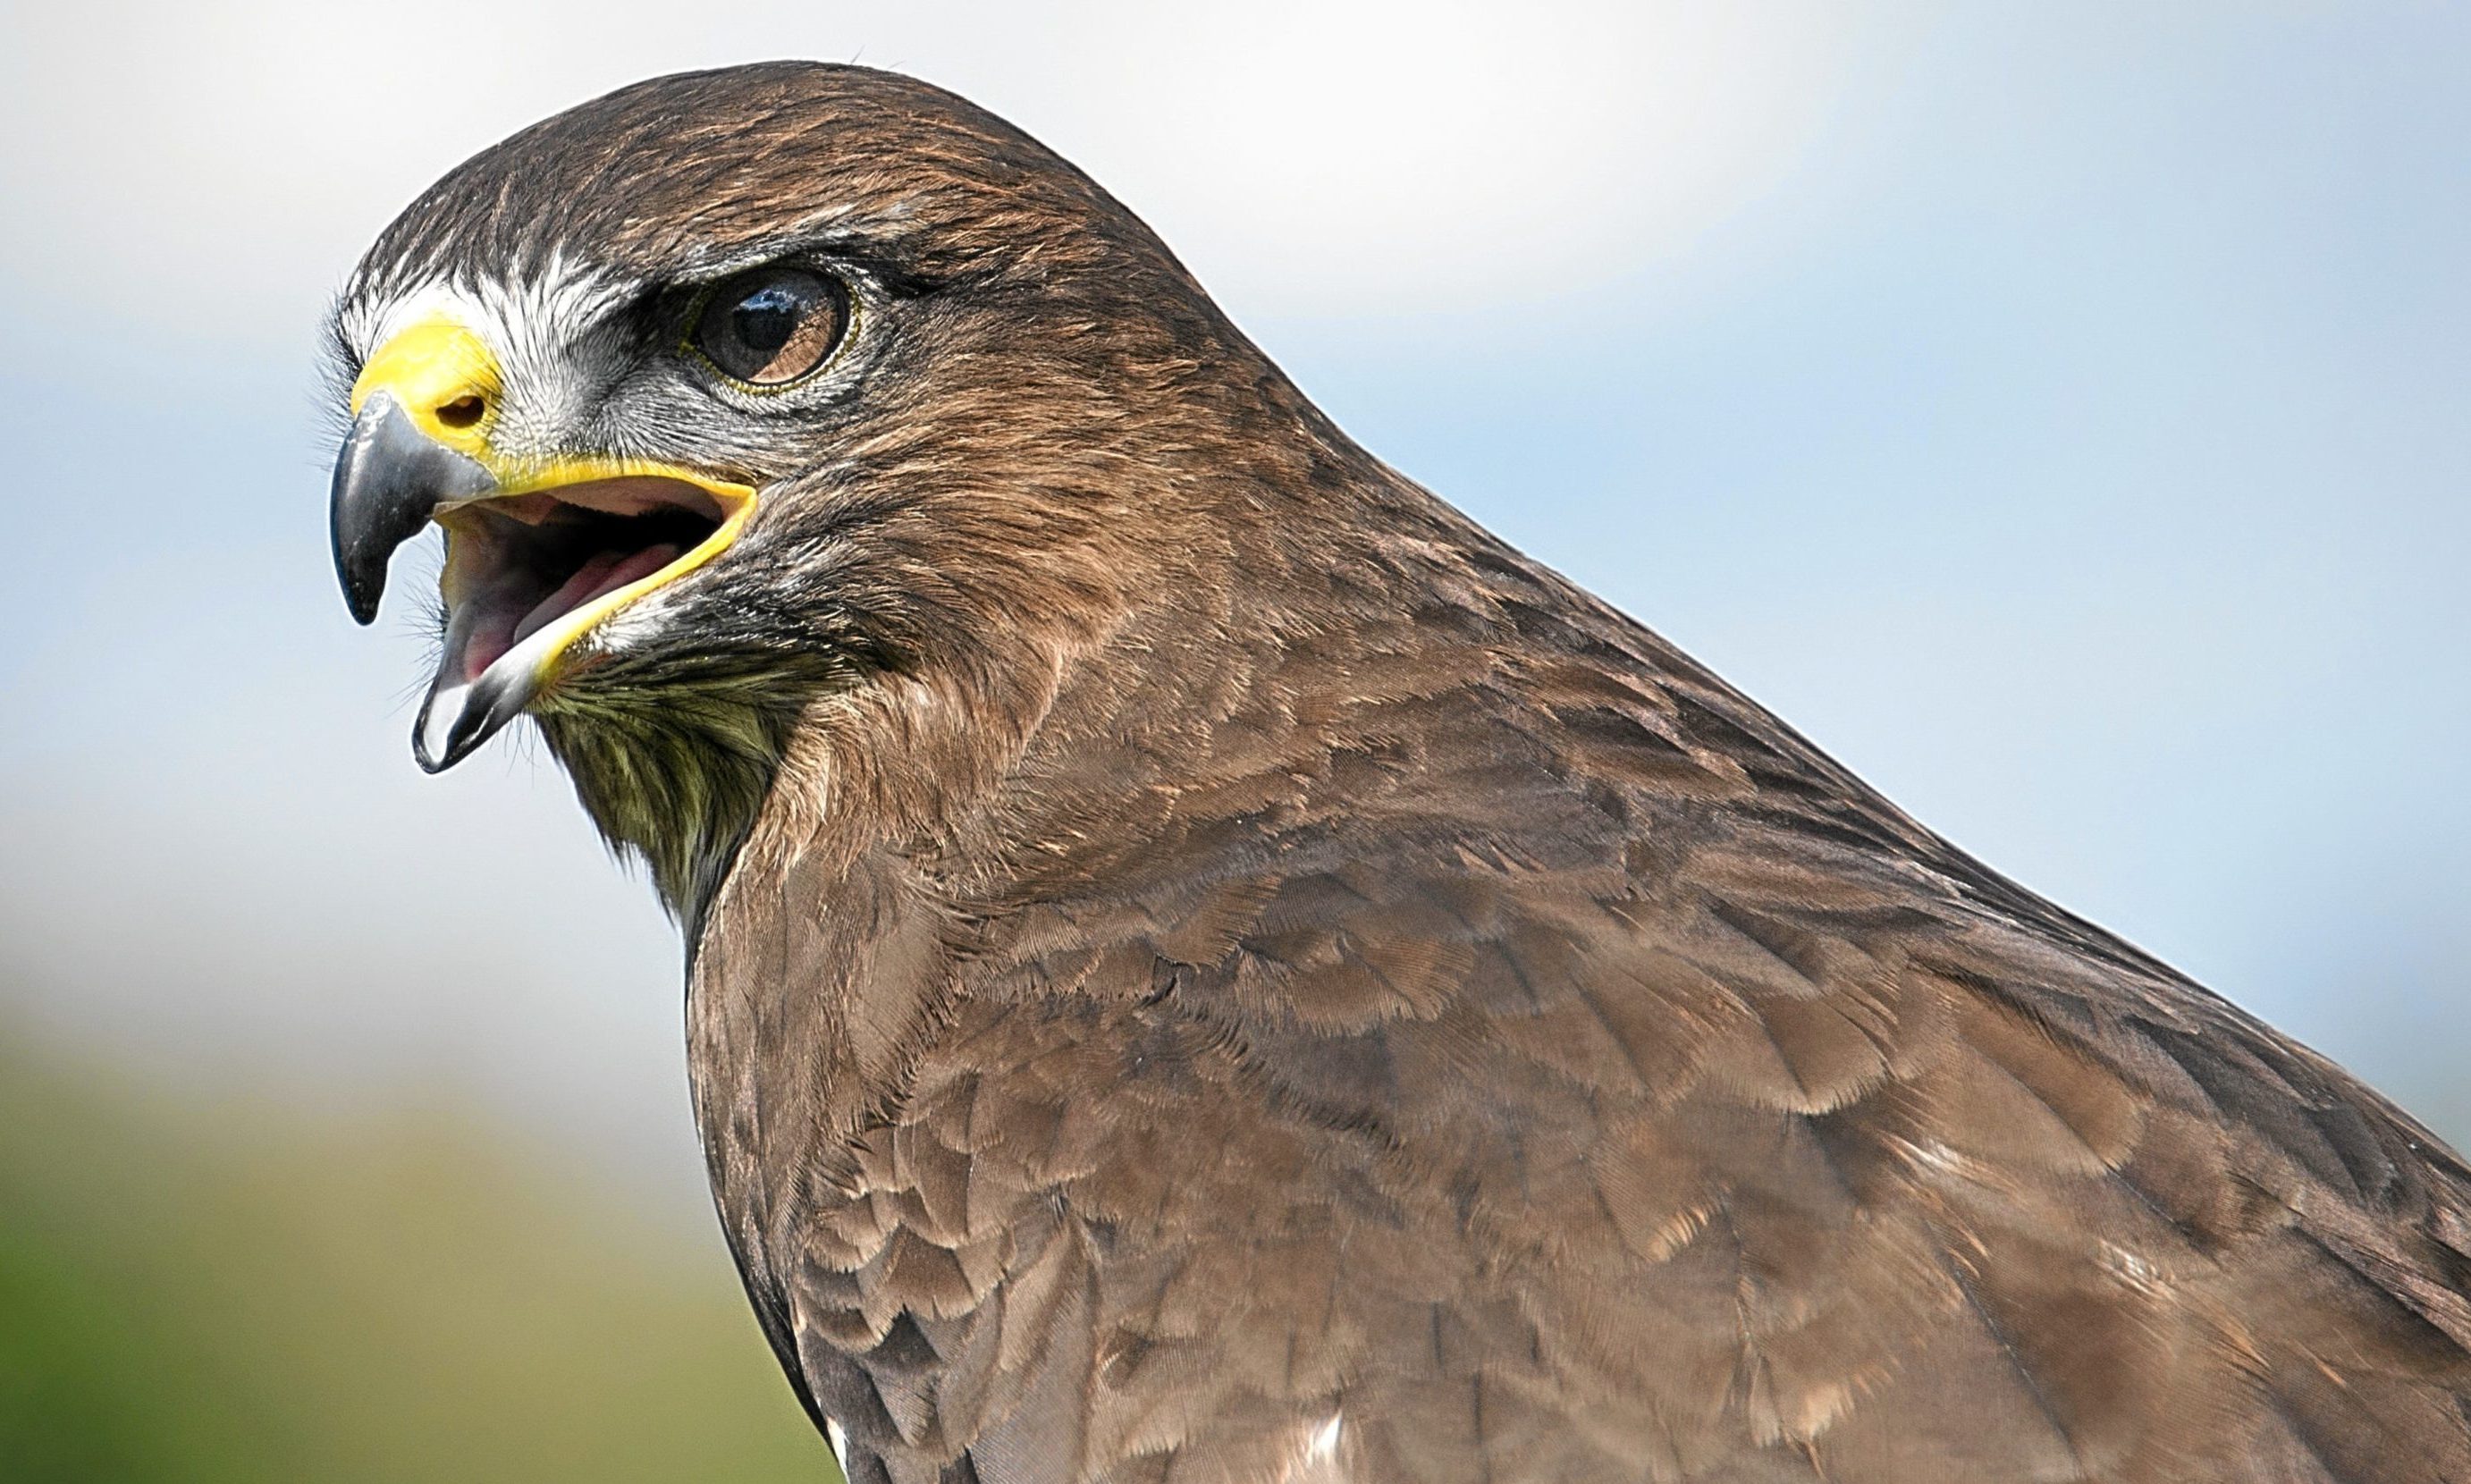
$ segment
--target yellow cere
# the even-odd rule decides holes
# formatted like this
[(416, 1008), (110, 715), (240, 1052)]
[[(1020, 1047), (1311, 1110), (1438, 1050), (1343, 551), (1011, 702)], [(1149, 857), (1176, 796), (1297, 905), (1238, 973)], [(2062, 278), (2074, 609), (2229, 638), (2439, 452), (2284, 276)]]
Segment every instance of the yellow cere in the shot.
[[(350, 405), (356, 415), (368, 396), (380, 389), (390, 391), (426, 436), (477, 460), (500, 482), (491, 493), (441, 508), (441, 515), (455, 507), (608, 480), (646, 476), (692, 483), (712, 495), (722, 510), (722, 521), (709, 536), (665, 567), (560, 616), (542, 650), (535, 673), (544, 675), (576, 640), (618, 609), (705, 564), (735, 541), (757, 504), (755, 489), (686, 468), (650, 462), (582, 458), (502, 464), (487, 445), (503, 388), (497, 360), (477, 333), (442, 314), (420, 319), (401, 330), (367, 360), (352, 389)], [(480, 398), (483, 412), (468, 426), (451, 426), (438, 412), (466, 396)], [(451, 550), (457, 534), (449, 525), (450, 555), (439, 576), (442, 592), (456, 568)]]
[[(435, 315), (413, 322), (391, 338), (366, 362), (351, 391), (350, 408), (356, 415), (368, 396), (380, 389), (390, 391), (423, 433), (449, 448), (475, 456), (483, 451), (502, 389), (498, 362), (479, 335), (446, 316)], [(449, 426), (438, 412), (467, 397), (480, 400), (482, 413), (465, 426)]]

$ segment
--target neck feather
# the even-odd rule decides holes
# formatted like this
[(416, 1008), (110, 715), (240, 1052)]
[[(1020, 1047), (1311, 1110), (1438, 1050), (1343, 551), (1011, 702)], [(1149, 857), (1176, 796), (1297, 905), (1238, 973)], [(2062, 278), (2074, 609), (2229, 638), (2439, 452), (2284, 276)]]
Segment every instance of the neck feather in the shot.
[(705, 909), (771, 789), (793, 729), (813, 687), (770, 676), (745, 675), (664, 686), (657, 696), (612, 695), (600, 688), (561, 697), (540, 716), (549, 745), (574, 782), (579, 800), (613, 851), (642, 860), (664, 906), (694, 944)]

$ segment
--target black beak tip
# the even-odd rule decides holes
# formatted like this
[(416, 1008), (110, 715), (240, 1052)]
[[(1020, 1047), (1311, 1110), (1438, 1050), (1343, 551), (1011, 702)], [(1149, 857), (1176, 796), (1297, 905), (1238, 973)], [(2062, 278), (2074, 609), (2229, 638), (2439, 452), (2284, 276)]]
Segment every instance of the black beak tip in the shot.
[(453, 767), (470, 749), (467, 718), (460, 713), (448, 719), (450, 724), (444, 737), (434, 736), (431, 722), (432, 713), (438, 703), (438, 694), (433, 691), (414, 718), (412, 734), (412, 748), (415, 763), (426, 774), (435, 775)]
[(414, 760), (426, 773), (435, 774), (452, 767), (482, 746), (520, 714), (533, 690), (517, 673), (494, 669), (470, 684), (433, 688), (414, 721), (412, 740)]
[(433, 756), (426, 745), (420, 728), (416, 723), (412, 740), (412, 753), (416, 766), (426, 774), (434, 776), (449, 769), (461, 760), (462, 752), (451, 747), (443, 756)]
[(376, 619), (392, 552), (425, 529), (439, 503), (486, 493), (496, 483), (485, 468), (471, 457), (439, 444), (421, 432), (391, 392), (380, 390), (364, 403), (336, 462), (330, 495), (330, 530), (335, 565), (348, 608), (356, 622), (365, 626)]
[(363, 627), (373, 624), (378, 616), (381, 593), (354, 582), (349, 573), (341, 573), (341, 577), (347, 607), (355, 623)]

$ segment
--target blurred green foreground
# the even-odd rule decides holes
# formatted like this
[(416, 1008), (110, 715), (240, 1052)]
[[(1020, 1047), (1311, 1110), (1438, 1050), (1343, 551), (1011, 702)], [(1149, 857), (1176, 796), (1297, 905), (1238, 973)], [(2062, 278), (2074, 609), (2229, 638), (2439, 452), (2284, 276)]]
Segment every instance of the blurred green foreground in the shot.
[(0, 1480), (99, 1484), (166, 1481), (521, 1481), (838, 1480), (755, 1329), (720, 1247), (655, 1233), (609, 1192), (582, 1189), (542, 1158), (535, 1168), (484, 1127), (416, 1112), (340, 1121), (278, 1107), (188, 1106), (0, 1039)]

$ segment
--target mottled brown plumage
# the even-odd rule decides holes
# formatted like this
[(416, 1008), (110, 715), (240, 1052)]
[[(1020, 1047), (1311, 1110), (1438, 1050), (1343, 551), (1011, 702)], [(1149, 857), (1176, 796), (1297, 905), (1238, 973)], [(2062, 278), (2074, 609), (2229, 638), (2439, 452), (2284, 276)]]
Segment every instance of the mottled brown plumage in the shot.
[(1142, 225), (1078, 174), (998, 120), (913, 81), (861, 69), (779, 65), (648, 82), (561, 116), (460, 168), (388, 231), (350, 292), (370, 304), (446, 275), (526, 282), (578, 260), (656, 287), (760, 254), (822, 251), (866, 277), (845, 392), (757, 427), (572, 414), (543, 440), (701, 460), (777, 489), (738, 545), (678, 584), (652, 638), (566, 680), (534, 708), (603, 829), (647, 857), (691, 936), (688, 1021), (695, 1100), (721, 1217), (765, 1332), (860, 1483), (1333, 1479), (1397, 1484), (1598, 1480), (2354, 1484), (2471, 1479), (2471, 1175), (2436, 1138), (2326, 1061), (1956, 851), (1657, 636), (1508, 547), (1348, 441), (1229, 322)]

